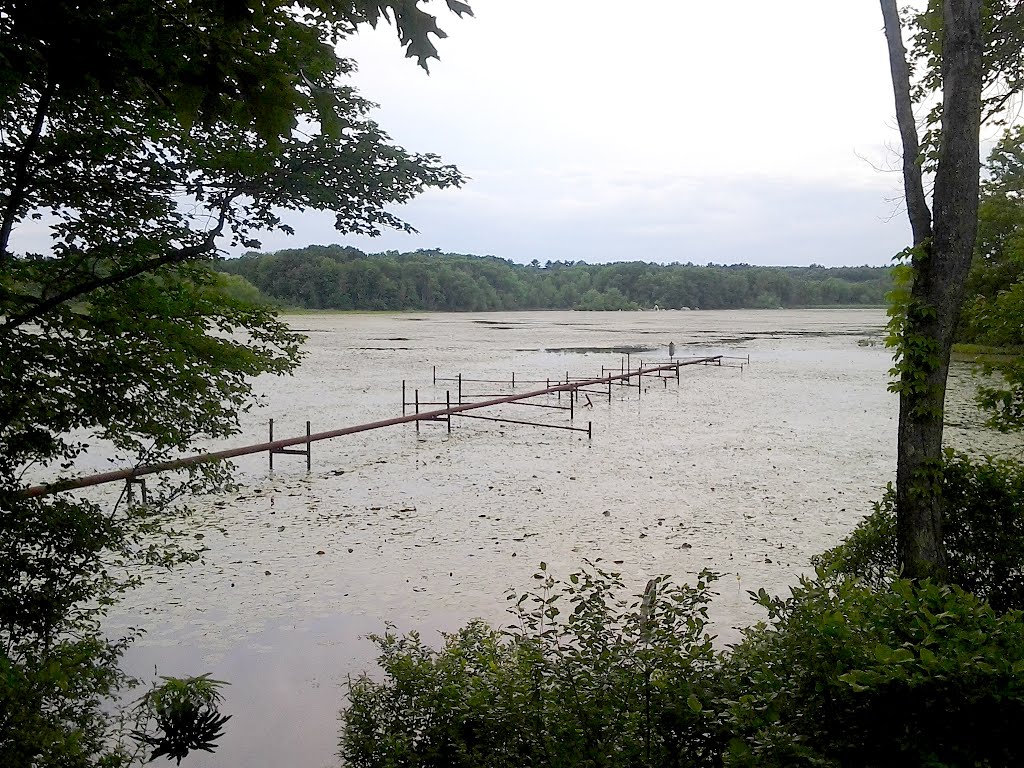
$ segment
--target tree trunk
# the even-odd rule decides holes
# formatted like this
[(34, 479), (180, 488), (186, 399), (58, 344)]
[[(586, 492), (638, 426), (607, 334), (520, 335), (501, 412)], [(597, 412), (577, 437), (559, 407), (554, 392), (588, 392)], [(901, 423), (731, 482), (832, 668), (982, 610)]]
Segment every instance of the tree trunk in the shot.
[(913, 110), (909, 69), (901, 32), (901, 24), (895, 0), (881, 0), (881, 7), (888, 47), (891, 76), (894, 92), (897, 121), (901, 136), (903, 153), (903, 174), (906, 204), (912, 229), (914, 248), (923, 247), (931, 238), (931, 217), (923, 187), (919, 141)]
[(910, 216), (915, 238), (912, 262), (914, 278), (901, 341), (900, 407), (896, 505), (899, 553), (905, 575), (911, 578), (931, 577), (944, 580), (946, 570), (942, 534), (941, 466), (945, 388), (954, 333), (958, 322), (976, 236), (980, 162), (979, 157), (983, 45), (981, 29), (981, 0), (945, 0), (943, 7), (942, 79), (943, 101), (940, 148), (933, 195), (934, 221), (930, 228), (923, 224), (921, 172), (917, 154), (917, 135), (909, 105), (909, 83), (894, 1), (881, 0), (889, 44), (898, 118), (904, 142), (904, 170)]
[(14, 258), (8, 247), (14, 225), (28, 196), (31, 164), (42, 134), (50, 106), (56, 89), (49, 77), (40, 94), (35, 111), (32, 125), (15, 162), (14, 177), (9, 196), (0, 219), (0, 267)]

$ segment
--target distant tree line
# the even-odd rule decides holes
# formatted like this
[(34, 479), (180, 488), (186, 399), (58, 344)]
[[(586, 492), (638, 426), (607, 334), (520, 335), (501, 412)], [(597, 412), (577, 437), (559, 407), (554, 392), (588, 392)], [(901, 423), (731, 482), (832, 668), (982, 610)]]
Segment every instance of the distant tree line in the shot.
[[(599, 265), (558, 261), (525, 265), (491, 256), (448, 254), (436, 250), (401, 253), (394, 251), (369, 255), (352, 247), (312, 245), (301, 249), (249, 254), (217, 263), (218, 270), (240, 277), (281, 305), (313, 309), (461, 311), (548, 309), (614, 310), (645, 309), (718, 309), (882, 305), (892, 285), (888, 267), (764, 267), (745, 264), (733, 265), (656, 264), (633, 261)], [(241, 291), (246, 286), (239, 280), (230, 281)]]

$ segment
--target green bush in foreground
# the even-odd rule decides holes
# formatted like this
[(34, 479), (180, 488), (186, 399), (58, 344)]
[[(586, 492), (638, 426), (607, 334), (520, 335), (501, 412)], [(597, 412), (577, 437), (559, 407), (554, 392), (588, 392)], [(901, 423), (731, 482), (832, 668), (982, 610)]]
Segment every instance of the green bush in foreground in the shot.
[(723, 760), (729, 766), (1007, 766), (1024, 764), (1024, 746), (1016, 730), (1024, 715), (1024, 622), (1019, 611), (998, 615), (991, 606), (959, 588), (899, 580), (875, 589), (853, 579), (836, 580), (820, 570), (816, 580), (803, 580), (787, 600), (760, 594), (757, 600), (769, 610), (770, 621), (746, 631), (743, 640), (724, 661), (720, 676), (725, 690), (723, 731), (731, 736)]
[(701, 573), (695, 586), (675, 585), (666, 577), (651, 579), (643, 595), (629, 602), (614, 596), (623, 587), (618, 575), (593, 568), (571, 575), (564, 584), (549, 576), (543, 563), (539, 591), (518, 597), (513, 608), (518, 624), (501, 633), (477, 621), (447, 637), (440, 652), (424, 645), (418, 635), (376, 637), (385, 679), (378, 683), (365, 675), (350, 682), (350, 706), (342, 713), (341, 757), (349, 766), (717, 766), (713, 735), (717, 718), (712, 714), (717, 658), (705, 629), (712, 574)]
[[(949, 581), (991, 603), (996, 611), (1024, 608), (1024, 464), (989, 458), (979, 462), (963, 454), (947, 452), (942, 469), (943, 496), (947, 504), (943, 524), (943, 539), (946, 547)], [(895, 578), (897, 570), (895, 495), (891, 485), (872, 514), (863, 521), (843, 543), (815, 558), (815, 563), (842, 574), (864, 579), (868, 584), (880, 586)]]
[[(1024, 764), (1024, 743), (1016, 737), (1016, 726), (1024, 716), (1024, 621), (1018, 610), (999, 615), (990, 605), (959, 588), (897, 580), (876, 587), (819, 570), (816, 579), (804, 579), (785, 600), (760, 593), (754, 598), (768, 610), (769, 619), (746, 631), (741, 643), (717, 655), (704, 629), (711, 576), (703, 574), (696, 587), (676, 587), (663, 578), (652, 580), (641, 600), (627, 603), (613, 597), (620, 584), (616, 575), (585, 571), (560, 584), (545, 574), (541, 591), (518, 600), (519, 626), (502, 633), (477, 621), (448, 636), (441, 650), (430, 649), (416, 634), (377, 636), (383, 677), (378, 683), (365, 675), (350, 681), (350, 705), (342, 714), (341, 758), (347, 766), (777, 766), (1003, 766)], [(567, 614), (559, 611), (558, 600), (567, 602)]]

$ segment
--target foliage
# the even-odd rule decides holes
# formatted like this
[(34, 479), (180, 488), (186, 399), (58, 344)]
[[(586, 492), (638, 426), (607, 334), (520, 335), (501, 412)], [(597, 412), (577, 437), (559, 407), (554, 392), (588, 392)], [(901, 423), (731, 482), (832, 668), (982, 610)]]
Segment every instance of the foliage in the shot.
[[(336, 52), (358, 24), (393, 19), (402, 43), (423, 65), (436, 54), (431, 38), (444, 35), (415, 0), (306, 2), (92, 0), (43, 2), (0, 0), (0, 650), (0, 765), (122, 765), (134, 755), (118, 738), (118, 713), (111, 700), (130, 681), (117, 667), (125, 642), (105, 640), (98, 623), (107, 606), (140, 578), (140, 566), (171, 566), (196, 556), (180, 544), (178, 524), (186, 512), (169, 504), (186, 491), (214, 489), (228, 480), (226, 467), (208, 467), (165, 481), (145, 506), (129, 505), (123, 497), (100, 504), (69, 496), (29, 496), (26, 486), (70, 471), (88, 449), (133, 466), (175, 457), (199, 439), (220, 438), (238, 431), (238, 413), (254, 404), (249, 380), (260, 373), (288, 373), (298, 364), (300, 340), (238, 278), (220, 276), (209, 268), (222, 241), (256, 247), (260, 229), (288, 229), (279, 218), (283, 210), (312, 209), (334, 212), (339, 231), (374, 235), (385, 227), (412, 228), (385, 208), (408, 200), (426, 188), (461, 184), (462, 175), (433, 156), (412, 154), (395, 145), (367, 115), (371, 105), (345, 82), (354, 65)], [(449, 0), (449, 9), (464, 14), (468, 6)]]
[[(979, 461), (951, 451), (946, 454), (942, 470), (942, 492), (946, 505), (942, 536), (946, 547), (949, 580), (991, 604), (997, 612), (1024, 608), (1024, 464), (989, 458)], [(882, 587), (896, 577), (898, 569), (895, 536), (894, 492), (890, 487), (872, 514), (859, 524), (843, 543), (817, 557), (817, 564), (841, 574), (860, 578), (870, 585)]]
[(723, 664), (723, 686), (726, 692), (724, 727), (732, 736), (724, 762), (731, 766), (839, 766), (890, 765), (915, 766), (1002, 766), (1020, 764), (1024, 753), (1015, 725), (1024, 713), (1024, 621), (1019, 611), (998, 615), (989, 605), (956, 587), (900, 579), (876, 589), (853, 580), (837, 580), (819, 571), (816, 579), (803, 579), (787, 599), (770, 597), (762, 591), (756, 599), (768, 609), (771, 623), (750, 628)]
[(587, 311), (611, 311), (634, 310), (639, 308), (637, 304), (627, 299), (617, 287), (613, 287), (602, 293), (593, 288), (587, 291), (573, 309)]
[(517, 264), (493, 257), (479, 257), (427, 251), (367, 255), (357, 249), (338, 246), (313, 246), (269, 254), (251, 254), (217, 263), (217, 269), (244, 277), (266, 294), (290, 306), (325, 309), (480, 311), (530, 309), (572, 309), (609, 310), (659, 307), (663, 309), (699, 308), (703, 309), (857, 305), (882, 305), (891, 282), (885, 268), (859, 267), (825, 268), (821, 266), (777, 268), (742, 265), (726, 266), (682, 264), (663, 265), (634, 262), (594, 265), (577, 262), (547, 262), (546, 266)]
[[(516, 624), (503, 634), (477, 621), (446, 637), (440, 651), (427, 646), (417, 634), (377, 636), (383, 678), (378, 681), (366, 675), (350, 681), (349, 704), (342, 714), (341, 758), (349, 766), (779, 766), (1001, 766), (1018, 764), (1024, 756), (1014, 725), (1024, 713), (1024, 618), (1018, 610), (1000, 614), (987, 603), (957, 587), (889, 578), (875, 585), (819, 569), (815, 578), (804, 578), (787, 599), (750, 593), (768, 612), (768, 620), (744, 631), (742, 640), (723, 654), (715, 654), (705, 630), (710, 574), (702, 574), (695, 587), (675, 587), (664, 577), (652, 580), (639, 600), (627, 603), (613, 597), (621, 585), (616, 576), (589, 568), (559, 585), (542, 566), (539, 591), (515, 597)], [(568, 598), (567, 617), (558, 602)]]
[[(981, 27), (984, 41), (982, 55), (982, 118), (988, 124), (1001, 127), (1011, 123), (1016, 115), (1016, 97), (1024, 87), (1024, 28), (1018, 0), (985, 0), (981, 5)], [(912, 35), (909, 56), (913, 68), (918, 76), (914, 85), (913, 97), (916, 103), (927, 106), (923, 153), (926, 167), (933, 170), (940, 149), (942, 106), (933, 99), (942, 89), (942, 47), (944, 36), (943, 0), (929, 0), (924, 6), (906, 6), (904, 23)]]
[(893, 350), (893, 367), (889, 370), (890, 380), (888, 391), (900, 394), (912, 414), (942, 418), (941, 409), (936, 413), (936, 402), (941, 404), (942, 400), (938, 385), (929, 379), (941, 361), (939, 341), (933, 337), (920, 331), (921, 325), (934, 318), (936, 313), (934, 308), (913, 297), (911, 291), (915, 272), (909, 262), (920, 249), (907, 249), (894, 257), (892, 270), (894, 287), (887, 297), (889, 301), (886, 346)]
[[(862, 520), (839, 545), (813, 557), (812, 562), (815, 566), (846, 577), (856, 578), (873, 587), (883, 587), (899, 576), (895, 504), (895, 492), (890, 482), (881, 501), (872, 503), (873, 511)], [(944, 533), (948, 534), (949, 526), (944, 527)]]
[(223, 698), (219, 689), (227, 683), (202, 675), (197, 677), (179, 678), (163, 677), (161, 684), (155, 685), (141, 698), (140, 707), (143, 722), (154, 721), (156, 733), (143, 730), (134, 733), (138, 740), (154, 748), (149, 760), (164, 756), (178, 763), (192, 751), (198, 750), (213, 752), (224, 725), (232, 716), (219, 714), (219, 705)]
[(218, 273), (218, 287), (221, 292), (238, 301), (253, 305), (267, 305), (276, 306), (276, 302), (261, 292), (257, 287), (241, 276), (223, 273)]
[(630, 602), (615, 596), (623, 587), (618, 575), (591, 566), (562, 583), (550, 576), (542, 562), (538, 591), (510, 597), (517, 623), (502, 634), (477, 621), (447, 637), (439, 652), (425, 645), (417, 634), (376, 636), (385, 679), (379, 683), (364, 675), (350, 682), (350, 704), (342, 714), (341, 755), (347, 766), (690, 766), (715, 765), (713, 701), (715, 654), (705, 629), (712, 574), (701, 573), (695, 586), (676, 586), (666, 577), (652, 578), (643, 594)]
[[(965, 342), (1019, 350), (1024, 347), (1024, 196), (1024, 128), (1016, 127), (1007, 131), (990, 153), (987, 165), (989, 176), (984, 185), (979, 210), (979, 235), (968, 283), (968, 296), (958, 337)], [(1024, 429), (1024, 363), (1019, 358), (987, 363), (980, 368), (984, 374), (997, 376), (997, 382), (984, 384), (979, 390), (979, 405), (990, 413), (990, 424), (1003, 431)]]
[(1024, 431), (1024, 359), (1018, 357), (1015, 361), (997, 364), (986, 364), (981, 367), (984, 373), (991, 375), (997, 371), (1004, 377), (1004, 383), (999, 386), (983, 385), (979, 387), (978, 404), (991, 413), (987, 424), (1001, 431)]
[(117, 666), (125, 642), (107, 640), (97, 632), (82, 632), (77, 636), (64, 635), (43, 647), (26, 643), (13, 644), (6, 642), (0, 648), (0, 764), (7, 766), (59, 766), (125, 765), (131, 760), (132, 750), (118, 741), (118, 724), (94, 701), (110, 699), (132, 682)]

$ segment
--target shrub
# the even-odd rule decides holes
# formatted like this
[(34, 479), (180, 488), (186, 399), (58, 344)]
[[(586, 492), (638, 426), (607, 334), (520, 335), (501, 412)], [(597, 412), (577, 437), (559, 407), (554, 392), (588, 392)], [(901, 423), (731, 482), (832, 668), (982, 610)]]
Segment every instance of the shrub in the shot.
[(549, 575), (541, 563), (540, 590), (512, 598), (517, 624), (501, 633), (477, 621), (446, 637), (441, 651), (426, 646), (417, 634), (376, 636), (384, 678), (380, 683), (365, 675), (350, 681), (350, 704), (342, 714), (341, 756), (348, 766), (717, 766), (715, 695), (716, 654), (705, 628), (713, 574), (702, 572), (695, 587), (674, 585), (667, 577), (652, 578), (642, 596), (628, 602), (614, 596), (623, 586), (618, 575), (590, 567), (561, 583)]
[(722, 684), (725, 691), (723, 728), (732, 735), (724, 760), (730, 766), (1006, 766), (1024, 763), (1024, 747), (1015, 730), (1024, 714), (1024, 622), (1019, 611), (998, 615), (991, 606), (959, 588), (897, 580), (879, 589), (851, 579), (838, 580), (820, 570), (816, 580), (803, 580), (788, 599), (771, 598), (762, 591), (757, 600), (768, 608), (772, 622), (750, 629), (723, 665)]
[[(962, 454), (948, 452), (943, 463), (942, 480), (946, 506), (943, 524), (943, 538), (946, 549), (949, 581), (987, 601), (998, 611), (1024, 607), (1024, 464), (990, 458), (977, 462)], [(897, 571), (895, 496), (891, 484), (880, 503), (875, 505), (874, 512), (859, 525), (843, 543), (817, 557), (816, 564), (879, 586), (894, 578)]]

